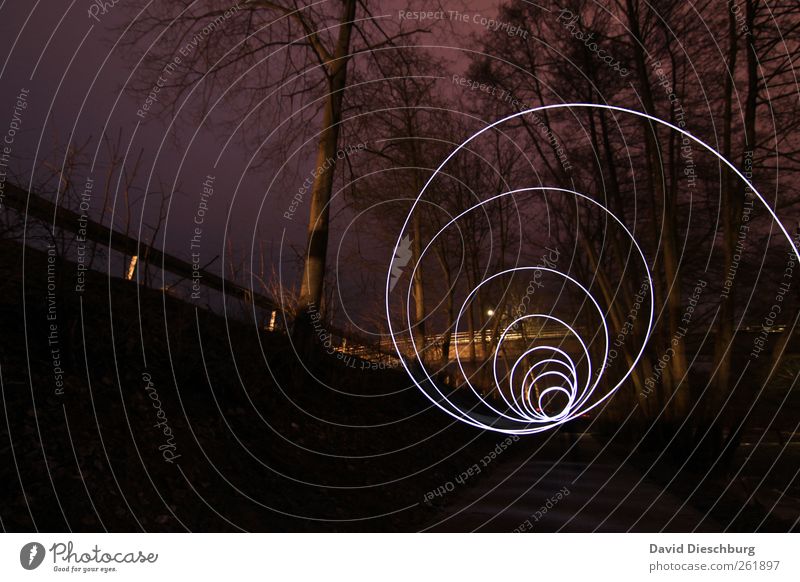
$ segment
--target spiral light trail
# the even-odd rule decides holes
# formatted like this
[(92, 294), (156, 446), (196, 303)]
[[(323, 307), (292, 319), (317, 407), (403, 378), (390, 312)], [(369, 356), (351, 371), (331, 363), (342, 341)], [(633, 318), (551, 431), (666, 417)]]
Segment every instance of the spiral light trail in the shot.
[[(480, 403), (490, 414), (465, 409), (453, 400), (426, 369), (412, 334), (412, 285), (408, 285), (404, 306), (406, 334), (414, 352), (411, 359), (400, 349), (401, 333), (394, 330), (390, 308), (391, 267), (387, 273), (385, 293), (386, 315), (393, 344), (405, 370), (414, 383), (433, 404), (456, 419), (478, 428), (513, 434), (528, 434), (546, 431), (589, 412), (610, 398), (630, 377), (643, 355), (654, 326), (655, 299), (652, 275), (645, 255), (633, 234), (613, 212), (587, 195), (573, 190), (557, 187), (533, 187), (516, 189), (489, 197), (454, 216), (430, 238), (414, 266), (409, 280), (413, 280), (422, 259), (439, 236), (465, 215), (503, 197), (536, 192), (555, 192), (571, 195), (602, 210), (623, 230), (636, 250), (647, 280), (649, 310), (646, 331), (631, 363), (618, 381), (609, 382), (610, 387), (603, 395), (596, 392), (609, 366), (609, 331), (604, 309), (586, 287), (569, 274), (544, 266), (510, 268), (489, 276), (472, 288), (458, 310), (454, 330), (458, 334), (460, 321), (471, 301), (481, 287), (495, 279), (528, 271), (543, 271), (560, 278), (581, 292), (593, 307), (602, 323), (603, 350), (602, 361), (594, 368), (586, 340), (564, 320), (545, 313), (527, 314), (510, 321), (505, 327), (492, 353), (492, 373), (495, 386), (508, 410), (504, 411), (495, 406), (474, 386), (464, 368), (459, 350), (455, 349), (455, 359), (467, 386)], [(739, 170), (712, 147), (685, 130), (648, 114), (616, 106), (585, 103), (567, 103), (531, 108), (503, 118), (478, 131), (453, 150), (430, 176), (412, 205), (399, 232), (392, 255), (396, 254), (409, 225), (415, 209), (433, 181), (451, 159), (476, 138), (512, 119), (546, 110), (577, 108), (595, 108), (637, 116), (660, 124), (687, 137), (713, 154), (746, 184), (769, 212), (800, 261), (800, 255), (789, 234), (763, 196)], [(537, 346), (522, 353), (511, 366), (507, 381), (503, 381), (499, 373), (498, 356), (510, 330), (514, 329), (524, 320), (540, 320), (553, 322), (567, 331), (581, 346), (582, 356), (576, 360), (557, 346)], [(566, 396), (566, 404), (554, 414), (545, 412), (545, 396)], [(532, 363), (522, 374), (518, 370), (526, 359), (539, 352), (548, 352), (547, 357)], [(548, 385), (536, 395), (532, 389), (537, 381), (545, 381)], [(559, 366), (564, 371), (548, 370), (548, 365)], [(536, 372), (543, 367), (545, 372)]]

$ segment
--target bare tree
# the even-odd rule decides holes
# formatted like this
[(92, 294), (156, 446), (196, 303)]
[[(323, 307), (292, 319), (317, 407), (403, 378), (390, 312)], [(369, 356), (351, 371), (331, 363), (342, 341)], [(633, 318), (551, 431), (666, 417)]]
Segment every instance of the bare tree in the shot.
[[(160, 91), (158, 101), (175, 111), (180, 100), (202, 82), (202, 90), (197, 93), (200, 114), (208, 113), (220, 93), (225, 93), (232, 110), (234, 125), (247, 115), (249, 135), (261, 142), (268, 128), (289, 118), (292, 126), (282, 134), (282, 148), (293, 142), (303, 143), (311, 125), (317, 125), (314, 170), (298, 314), (295, 327), (298, 338), (308, 335), (308, 306), (321, 304), (326, 267), (331, 201), (341, 129), (347, 96), (350, 63), (355, 57), (372, 58), (373, 52), (424, 29), (419, 27), (409, 29), (406, 21), (377, 19), (366, 2), (359, 0), (340, 0), (309, 4), (288, 0), (279, 1), (253, 0), (232, 6), (225, 0), (205, 0), (194, 2), (185, 1), (152, 5), (134, 24), (133, 45), (138, 48), (157, 31), (157, 42), (145, 57), (139, 87), (146, 92), (156, 83)], [(179, 54), (180, 68), (168, 64)], [(265, 107), (268, 98), (276, 100)]]

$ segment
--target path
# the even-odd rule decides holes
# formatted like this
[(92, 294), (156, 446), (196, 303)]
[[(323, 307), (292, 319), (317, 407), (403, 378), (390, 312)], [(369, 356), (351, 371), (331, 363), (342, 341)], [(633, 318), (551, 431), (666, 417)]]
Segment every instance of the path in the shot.
[[(720, 531), (718, 525), (671, 494), (663, 491), (662, 487), (608, 452), (603, 452), (601, 444), (588, 434), (574, 435), (563, 433), (550, 438), (545, 444), (535, 436), (523, 438), (514, 445), (515, 454), (502, 460), (492, 473), (473, 487), (452, 493), (444, 512), (430, 527), (429, 531), (450, 532), (472, 531), (495, 532), (511, 532), (515, 530), (539, 532), (589, 532), (594, 531), (613, 532), (696, 531)], [(565, 456), (565, 452), (577, 441), (577, 446)]]

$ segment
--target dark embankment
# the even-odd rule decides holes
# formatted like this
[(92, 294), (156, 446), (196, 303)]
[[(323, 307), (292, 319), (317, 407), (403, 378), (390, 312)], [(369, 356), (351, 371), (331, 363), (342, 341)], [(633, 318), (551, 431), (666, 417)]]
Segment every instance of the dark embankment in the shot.
[(496, 438), (475, 432), (433, 409), (399, 371), (350, 368), (320, 350), (315, 368), (319, 379), (297, 377), (298, 362), (285, 335), (258, 330), (256, 326), (220, 316), (159, 291), (93, 272), (87, 273), (84, 292), (75, 293), (76, 265), (54, 259), (48, 272), (48, 254), (28, 248), (16, 244), (3, 241), (0, 245), (0, 364), (2, 368), (1, 464), (2, 527), (9, 531), (156, 531), (413, 530), (430, 519), (433, 509), (423, 502), (426, 493), (449, 481), (491, 449)]

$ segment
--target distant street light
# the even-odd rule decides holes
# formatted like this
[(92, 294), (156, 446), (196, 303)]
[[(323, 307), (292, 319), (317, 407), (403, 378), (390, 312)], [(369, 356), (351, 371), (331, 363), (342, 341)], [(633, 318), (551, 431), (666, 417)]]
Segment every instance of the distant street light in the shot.
[(489, 317), (490, 317), (494, 315), (494, 310), (490, 309), (486, 312)]
[(127, 280), (133, 280), (138, 259), (138, 255), (134, 255), (131, 257), (126, 277)]

